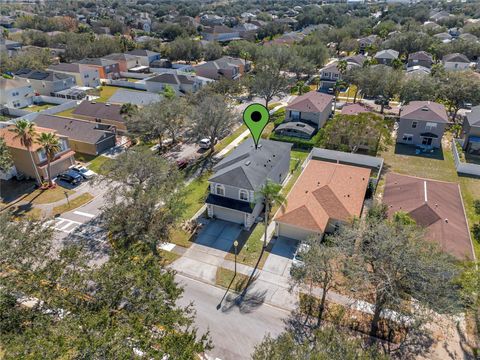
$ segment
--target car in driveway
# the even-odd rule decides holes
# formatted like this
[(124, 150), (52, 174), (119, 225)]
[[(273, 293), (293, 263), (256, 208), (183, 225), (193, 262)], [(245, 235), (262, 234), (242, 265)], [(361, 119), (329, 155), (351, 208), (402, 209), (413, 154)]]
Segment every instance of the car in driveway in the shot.
[(65, 172), (60, 174), (57, 176), (57, 180), (61, 180), (73, 185), (79, 184), (82, 181), (83, 177), (77, 172), (70, 169), (69, 170)]
[(89, 169), (84, 166), (80, 165), (76, 165), (69, 168), (73, 171), (79, 174), (85, 179), (89, 179), (93, 178), (96, 174), (96, 173)]
[(300, 244), (294, 254), (292, 261), (292, 268), (295, 267), (303, 267), (304, 265), (303, 257), (302, 255), (306, 253), (310, 248), (311, 247), (307, 244), (302, 244), (304, 243)]

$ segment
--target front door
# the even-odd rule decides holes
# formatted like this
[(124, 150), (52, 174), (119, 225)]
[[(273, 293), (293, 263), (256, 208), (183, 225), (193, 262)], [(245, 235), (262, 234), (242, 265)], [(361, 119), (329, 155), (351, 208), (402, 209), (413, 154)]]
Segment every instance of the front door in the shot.
[(432, 144), (433, 139), (430, 137), (423, 137), (422, 141), (422, 145), (431, 146)]

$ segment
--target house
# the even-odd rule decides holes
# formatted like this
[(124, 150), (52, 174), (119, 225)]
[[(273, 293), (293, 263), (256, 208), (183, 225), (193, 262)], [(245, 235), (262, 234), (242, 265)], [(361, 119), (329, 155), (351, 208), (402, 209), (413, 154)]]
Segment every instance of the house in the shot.
[(125, 120), (121, 112), (122, 106), (117, 104), (103, 103), (98, 103), (94, 101), (88, 101), (84, 100), (72, 113), (75, 118), (76, 118), (98, 123), (110, 125), (114, 126), (114, 131), (122, 133), (126, 132)]
[(416, 66), (407, 67), (405, 76), (406, 75), (408, 77), (417, 76), (421, 76), (430, 75), (431, 73), (431, 69), (423, 66), (418, 65), (414, 65)]
[(449, 33), (444, 32), (433, 35), (433, 37), (438, 39), (443, 43), (447, 43), (451, 42), (453, 38)]
[(389, 216), (393, 216), (398, 211), (407, 212), (417, 225), (425, 229), (425, 239), (438, 243), (442, 250), (462, 260), (468, 259), (473, 260), (474, 254), (462, 199), (458, 184), (449, 182), (438, 181), (397, 174), (389, 173), (386, 178), (383, 201), (387, 206)]
[(471, 42), (478, 42), (478, 37), (470, 33), (464, 33), (459, 35), (459, 39), (460, 39)]
[(362, 38), (361, 38), (357, 40), (359, 47), (359, 51), (362, 55), (366, 50), (367, 48), (373, 46), (378, 45), (380, 38), (376, 35), (369, 35), (369, 36)]
[(343, 115), (359, 115), (357, 114), (371, 112), (373, 111), (364, 105), (359, 103), (354, 103), (356, 104), (347, 104), (342, 108), (341, 113)]
[(476, 106), (472, 108), (472, 111), (466, 114), (465, 119), (463, 123), (463, 148), (467, 154), (473, 155), (480, 156), (480, 106)]
[(146, 91), (136, 91), (125, 89), (118, 89), (108, 100), (109, 103), (116, 104), (124, 104), (128, 103), (133, 104), (139, 106), (145, 106), (162, 100), (162, 96), (159, 94)]
[(431, 15), (429, 19), (436, 22), (448, 19), (451, 15), (446, 11), (432, 11)]
[(251, 63), (243, 59), (225, 56), (213, 61), (208, 61), (193, 67), (197, 75), (203, 77), (216, 80), (220, 79), (222, 77), (233, 80), (240, 78), (244, 73), (250, 71)]
[(214, 173), (209, 180), (209, 194), (206, 200), (208, 216), (240, 224), (249, 229), (263, 210), (263, 200), (256, 195), (268, 179), (282, 185), (289, 173), (290, 153), (293, 144), (262, 139), (257, 149), (251, 137), (236, 148), (213, 168)]
[(14, 79), (10, 79), (0, 78), (0, 106), (5, 106), (11, 108), (21, 108), (29, 106), (33, 104), (34, 91), (31, 84), (25, 80), (20, 78)]
[(333, 93), (336, 83), (341, 80), (342, 74), (338, 68), (337, 64), (339, 63), (335, 62), (328, 65), (320, 70), (320, 80), (319, 89), (326, 92)]
[(166, 86), (170, 86), (177, 94), (184, 93), (193, 93), (200, 89), (202, 82), (195, 76), (185, 74), (171, 73), (163, 73), (150, 78), (145, 80), (146, 88), (147, 92), (156, 93), (163, 92)]
[(39, 114), (35, 119), (36, 125), (55, 130), (58, 135), (68, 137), (71, 149), (79, 153), (93, 155), (97, 155), (115, 146), (116, 142), (115, 134), (111, 126), (88, 121), (43, 114)]
[[(29, 178), (35, 179), (38, 183), (48, 178), (47, 169), (47, 158), (44, 150), (37, 142), (33, 142), (29, 150), (26, 149), (14, 132), (10, 131), (15, 127), (12, 125), (4, 128), (0, 128), (0, 135), (4, 140), (7, 146), (17, 172), (22, 174)], [(55, 130), (34, 126), (36, 136), (43, 132), (55, 133), (59, 139), (60, 146), (60, 150), (56, 155), (55, 159), (51, 162), (51, 175), (53, 178), (70, 167), (75, 164), (74, 152), (70, 148), (68, 137), (58, 134)]]
[(321, 238), (324, 234), (334, 232), (342, 224), (350, 222), (355, 218), (359, 218), (361, 214), (369, 180), (371, 170), (366, 168), (317, 160), (310, 160), (287, 197), (286, 206), (280, 209), (274, 218), (276, 235), (301, 241), (306, 239), (310, 236), (317, 236)]
[(115, 79), (120, 78), (120, 70), (118, 62), (106, 59), (100, 58), (86, 58), (76, 62), (79, 64), (85, 65), (91, 68), (97, 69), (99, 73), (100, 79)]
[(119, 53), (112, 53), (114, 54), (107, 55), (101, 58), (108, 60), (113, 61), (118, 63), (118, 65), (120, 72), (128, 72), (128, 70), (135, 67), (139, 65), (139, 59), (135, 56), (127, 54)]
[(201, 33), (204, 40), (209, 41), (227, 42), (235, 40), (241, 40), (240, 33), (240, 29), (235, 29), (222, 25), (217, 25), (210, 27), (205, 27)]
[(294, 99), (291, 103), (287, 105), (286, 109), (284, 122), (275, 129), (275, 134), (286, 136), (295, 136), (303, 138), (310, 138), (318, 129), (322, 128), (328, 119), (332, 115), (333, 107), (333, 101), (334, 97), (330, 95), (317, 92), (311, 91)]
[(287, 46), (292, 45), (299, 42), (305, 37), (303, 33), (294, 31), (291, 31), (271, 40), (267, 41), (264, 40), (263, 45), (263, 46), (280, 45), (285, 45)]
[(225, 19), (226, 18), (217, 15), (211, 14), (205, 14), (200, 17), (200, 23), (205, 26), (210, 26), (221, 25), (224, 23)]
[(469, 69), (470, 65), (470, 61), (465, 55), (458, 53), (451, 53), (453, 54), (448, 54), (444, 56), (443, 55), (442, 62), (446, 70), (457, 71), (465, 70)]
[(401, 109), (399, 125), (397, 132), (397, 143), (421, 146), (426, 146), (434, 148), (441, 148), (441, 140), (445, 129), (449, 122), (447, 114), (444, 105), (435, 102), (427, 101), (414, 101), (406, 105)]
[(408, 55), (407, 69), (411, 67), (417, 66), (421, 66), (427, 68), (431, 68), (431, 67), (433, 63), (432, 55), (424, 51), (420, 51), (418, 52), (412, 53)]
[(19, 42), (7, 39), (0, 37), (0, 49), (1, 53), (5, 53), (9, 56), (11, 56), (16, 53), (20, 51), (22, 48), (22, 44)]
[(365, 61), (366, 61), (366, 57), (365, 56), (361, 54), (356, 54), (358, 55), (348, 56), (343, 59), (344, 60), (345, 60), (349, 66), (353, 67), (355, 66), (362, 67)]
[(48, 70), (50, 70), (56, 73), (60, 73), (68, 75), (75, 77), (77, 84), (86, 87), (97, 88), (100, 84), (100, 77), (98, 69), (86, 66), (80, 64), (68, 63), (60, 63), (58, 64), (49, 66)]
[(27, 69), (21, 69), (15, 73), (16, 76), (25, 79), (32, 87), (36, 94), (51, 96), (56, 96), (56, 93), (73, 87), (76, 85), (76, 81), (75, 77), (66, 74), (58, 73), (51, 71), (43, 71)]
[(150, 66), (152, 62), (156, 61), (161, 59), (161, 54), (153, 51), (142, 49), (135, 49), (133, 50), (128, 52), (125, 54), (137, 57), (138, 59), (139, 64), (145, 66)]
[(394, 60), (398, 59), (399, 55), (399, 52), (395, 50), (391, 49), (386, 49), (388, 50), (382, 50), (376, 53), (374, 58), (378, 63), (379, 64), (388, 65), (388, 66), (392, 65), (392, 64)]

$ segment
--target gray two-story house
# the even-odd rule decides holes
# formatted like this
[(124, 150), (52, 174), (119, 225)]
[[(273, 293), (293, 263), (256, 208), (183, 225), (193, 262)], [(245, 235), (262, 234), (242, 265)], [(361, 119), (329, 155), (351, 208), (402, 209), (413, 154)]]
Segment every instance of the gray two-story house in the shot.
[(444, 105), (435, 102), (427, 101), (413, 101), (401, 109), (399, 125), (397, 132), (397, 143), (420, 146), (425, 146), (433, 148), (440, 148), (442, 139), (445, 129), (449, 122), (447, 113), (445, 109)]
[(391, 49), (385, 49), (387, 50), (382, 50), (376, 53), (374, 58), (378, 63), (379, 64), (387, 65), (388, 66), (392, 65), (393, 61), (399, 58), (399, 52), (395, 50)]
[(35, 92), (41, 95), (50, 96), (57, 96), (56, 93), (72, 88), (76, 85), (76, 80), (73, 76), (61, 73), (57, 73), (52, 71), (44, 71), (25, 69), (21, 69), (15, 73), (16, 76), (25, 79), (29, 83), (30, 83)]
[(213, 175), (209, 180), (209, 194), (206, 200), (208, 216), (212, 218), (216, 218), (243, 225), (247, 230), (253, 225), (263, 209), (263, 199), (258, 196), (258, 192), (268, 179), (280, 184), (284, 182), (289, 173), (291, 144), (287, 143), (268, 140), (261, 140), (257, 148), (255, 148), (253, 140), (249, 139), (237, 147), (234, 151), (215, 166)]
[(470, 113), (467, 113), (464, 121), (462, 130), (464, 143), (463, 142), (463, 147), (466, 153), (471, 155), (480, 156), (480, 106), (475, 106)]
[(420, 51), (409, 54), (408, 59), (407, 68), (409, 68), (417, 66), (421, 66), (430, 69), (433, 63), (433, 60), (432, 55), (424, 51)]
[(10, 79), (0, 78), (0, 106), (4, 106), (12, 108), (21, 108), (29, 106), (33, 104), (34, 91), (32, 87), (26, 80), (18, 78), (19, 79)]

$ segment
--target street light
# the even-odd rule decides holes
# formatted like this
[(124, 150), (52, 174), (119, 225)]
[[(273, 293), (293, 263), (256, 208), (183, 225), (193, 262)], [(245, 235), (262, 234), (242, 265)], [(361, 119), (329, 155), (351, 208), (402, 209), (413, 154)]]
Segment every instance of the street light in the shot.
[(64, 194), (66, 198), (69, 209), (70, 207), (69, 196), (67, 191), (64, 191)]
[(235, 259), (235, 270), (234, 272), (236, 276), (237, 268), (237, 252), (238, 242), (236, 239), (233, 244), (234, 245)]

